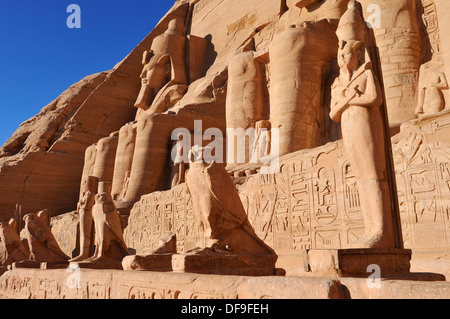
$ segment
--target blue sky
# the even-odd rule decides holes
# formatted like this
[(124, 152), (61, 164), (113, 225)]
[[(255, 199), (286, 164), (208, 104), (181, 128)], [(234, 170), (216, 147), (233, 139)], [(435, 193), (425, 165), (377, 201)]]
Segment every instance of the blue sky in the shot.
[[(39, 113), (41, 109), (56, 98), (71, 85), (88, 75), (111, 69), (138, 45), (173, 5), (176, 0), (73, 0), (69, 1), (59, 0), (18, 0), (16, 1), (2, 1), (0, 5), (0, 110), (0, 146), (8, 139), (21, 123)], [(71, 4), (77, 4), (81, 9), (81, 29), (68, 29), (66, 22), (71, 13), (67, 13), (67, 7)]]

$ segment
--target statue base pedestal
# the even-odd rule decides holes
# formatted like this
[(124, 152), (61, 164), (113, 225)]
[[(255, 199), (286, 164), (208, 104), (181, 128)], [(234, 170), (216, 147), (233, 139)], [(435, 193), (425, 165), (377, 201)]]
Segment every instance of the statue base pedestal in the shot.
[(12, 269), (35, 269), (48, 270), (61, 269), (65, 269), (69, 267), (69, 262), (48, 262), (28, 261), (20, 261), (22, 262), (17, 262), (12, 264)]
[(333, 275), (339, 277), (352, 277), (367, 278), (372, 275), (379, 275), (380, 278), (397, 277), (410, 274), (410, 264), (412, 251), (408, 249), (395, 249), (349, 249), (327, 250), (304, 250), (303, 256), (305, 271), (322, 275)]
[(87, 269), (106, 270), (108, 269), (113, 270), (123, 270), (121, 261), (83, 261), (79, 262), (71, 262), (70, 265), (71, 269), (75, 268)]
[(169, 253), (165, 254), (138, 255), (128, 256), (123, 259), (122, 264), (124, 270), (141, 270), (163, 272), (168, 272), (172, 271), (172, 259), (173, 253)]
[(228, 275), (251, 276), (272, 276), (276, 274), (275, 264), (277, 259), (277, 255), (258, 255), (238, 254), (204, 253), (198, 253), (176, 254), (172, 256), (172, 268), (174, 272), (183, 273), (212, 274)]

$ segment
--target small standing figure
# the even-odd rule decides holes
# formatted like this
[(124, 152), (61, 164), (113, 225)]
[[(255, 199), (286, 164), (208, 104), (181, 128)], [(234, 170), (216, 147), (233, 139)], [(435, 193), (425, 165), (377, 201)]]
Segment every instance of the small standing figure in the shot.
[(89, 258), (90, 254), (90, 250), (92, 245), (92, 241), (91, 237), (93, 224), (92, 209), (95, 203), (95, 195), (97, 191), (98, 178), (90, 176), (83, 181), (83, 185), (82, 187), (83, 191), (82, 196), (78, 204), (78, 209), (80, 221), (79, 220), (80, 240), (80, 253), (77, 257), (70, 260), (72, 262), (81, 261)]
[(434, 62), (429, 62), (421, 66), (420, 71), (418, 101), (416, 111), (416, 115), (422, 115), (435, 114), (445, 109), (445, 102), (442, 90), (445, 90), (449, 88), (445, 74), (441, 71), (442, 67), (442, 63), (436, 64)]
[(340, 69), (340, 74), (332, 87), (332, 97), (330, 117), (337, 122), (341, 122), (342, 133), (345, 151), (354, 172), (360, 194), (361, 204), (365, 225), (365, 235), (355, 244), (354, 248), (395, 248), (395, 235), (387, 168), (386, 139), (381, 108), (383, 101), (381, 87), (372, 69), (372, 64), (366, 53), (365, 44), (365, 25), (359, 5), (356, 1), (350, 1), (348, 9), (341, 19), (337, 32), (339, 41), (338, 62)]
[(184, 152), (184, 139), (183, 135), (180, 135), (177, 141), (174, 142), (172, 150), (172, 158), (173, 162), (172, 173), (172, 181), (171, 186), (172, 188), (176, 186), (185, 182), (185, 174), (187, 163), (187, 156)]
[(265, 120), (261, 120), (256, 123), (256, 128), (255, 132), (256, 136), (252, 148), (252, 156), (250, 162), (253, 163), (260, 163), (262, 158), (270, 155), (271, 147), (271, 126), (270, 121)]

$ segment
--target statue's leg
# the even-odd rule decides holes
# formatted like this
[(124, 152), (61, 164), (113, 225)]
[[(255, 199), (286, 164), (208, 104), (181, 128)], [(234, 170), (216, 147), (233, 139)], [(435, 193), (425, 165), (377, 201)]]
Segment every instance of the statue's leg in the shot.
[(80, 227), (80, 251), (79, 255), (75, 258), (71, 259), (72, 262), (81, 261), (89, 258), (90, 249), (91, 243), (91, 237), (93, 222), (92, 215), (91, 211), (87, 211), (81, 208), (79, 213), (80, 219), (79, 223)]
[(93, 172), (93, 176), (97, 177), (99, 182), (112, 182), (113, 178), (114, 170), (114, 166), (116, 154), (118, 143), (118, 133), (115, 133), (110, 136), (102, 139), (97, 143), (96, 154), (96, 158)]
[(280, 138), (279, 151), (280, 156), (296, 151), (320, 146), (322, 137), (319, 123), (322, 116), (323, 92), (323, 70), (335, 58), (338, 49), (337, 40), (330, 24), (322, 23), (317, 26), (290, 28), (275, 37), (270, 47), (271, 75), (270, 98), (270, 121), (273, 129), (279, 129)]
[(170, 140), (173, 124), (170, 115), (160, 114), (144, 115), (138, 120), (135, 150), (132, 165), (127, 193), (123, 201), (126, 202), (135, 202), (139, 200), (141, 196), (162, 189), (168, 181), (170, 177), (167, 168), (169, 149), (168, 143)]
[(342, 114), (342, 129), (345, 148), (347, 154), (357, 181), (358, 189), (360, 196), (361, 209), (363, 213), (365, 226), (365, 233), (363, 237), (355, 246), (355, 248), (372, 248), (395, 247), (389, 187), (387, 179), (386, 158), (384, 147), (384, 136), (383, 131), (380, 131), (381, 125), (381, 119), (377, 115), (365, 108), (361, 107), (353, 107)]
[(120, 200), (120, 194), (122, 193), (124, 186), (127, 172), (131, 171), (132, 162), (135, 148), (136, 136), (136, 123), (132, 122), (125, 125), (120, 129), (119, 136), (118, 145), (115, 160), (113, 180), (112, 190), (111, 194), (114, 200)]

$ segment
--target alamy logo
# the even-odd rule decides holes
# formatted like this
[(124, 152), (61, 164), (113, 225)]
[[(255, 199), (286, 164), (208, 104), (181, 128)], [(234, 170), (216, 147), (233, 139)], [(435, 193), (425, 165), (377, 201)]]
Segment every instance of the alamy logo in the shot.
[(68, 276), (68, 277), (66, 281), (67, 287), (70, 289), (80, 289), (81, 287), (81, 270), (79, 266), (77, 265), (71, 265), (67, 268), (66, 272), (72, 274)]
[(373, 264), (371, 265), (369, 265), (367, 269), (367, 273), (371, 273), (373, 274), (369, 276), (367, 280), (367, 285), (369, 289), (380, 289), (381, 287), (381, 269), (379, 265)]
[(70, 4), (67, 8), (67, 13), (71, 13), (68, 17), (66, 23), (68, 28), (72, 29), (76, 28), (77, 29), (81, 28), (81, 9), (79, 5), (75, 4)]
[[(207, 163), (213, 163), (211, 162), (233, 164), (258, 163), (262, 165), (260, 172), (263, 174), (274, 174), (279, 172), (279, 144), (280, 136), (279, 129), (269, 129), (261, 127), (244, 130), (240, 128), (236, 129), (228, 128), (226, 132), (226, 138), (224, 138), (222, 131), (217, 128), (209, 128), (204, 131), (201, 119), (194, 122), (194, 131), (192, 132), (185, 128), (178, 128), (173, 131), (171, 138), (174, 143), (171, 153), (171, 158), (174, 164), (189, 163), (192, 161), (196, 163), (203, 161)], [(199, 153), (193, 158), (191, 158), (193, 145), (204, 149)], [(211, 141), (205, 147), (206, 141)], [(226, 150), (226, 156), (223, 154)]]
[(381, 28), (381, 9), (379, 5), (375, 4), (370, 4), (367, 8), (367, 13), (371, 14), (367, 17), (367, 20), (366, 22), (368, 27), (372, 29), (377, 29)]

